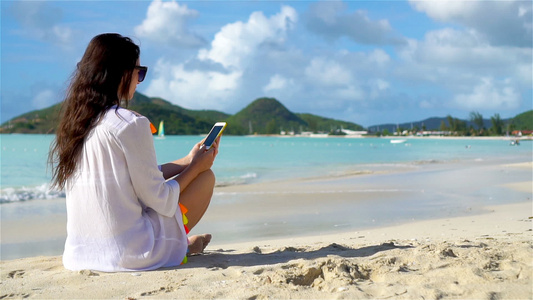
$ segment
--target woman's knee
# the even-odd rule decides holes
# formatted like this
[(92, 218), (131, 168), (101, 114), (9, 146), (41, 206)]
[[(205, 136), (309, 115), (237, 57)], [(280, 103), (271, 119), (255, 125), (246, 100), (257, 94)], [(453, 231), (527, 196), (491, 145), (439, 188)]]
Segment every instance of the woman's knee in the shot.
[(203, 172), (198, 175), (197, 180), (198, 180), (209, 187), (210, 187), (214, 188), (216, 180), (216, 178), (214, 172), (210, 169)]

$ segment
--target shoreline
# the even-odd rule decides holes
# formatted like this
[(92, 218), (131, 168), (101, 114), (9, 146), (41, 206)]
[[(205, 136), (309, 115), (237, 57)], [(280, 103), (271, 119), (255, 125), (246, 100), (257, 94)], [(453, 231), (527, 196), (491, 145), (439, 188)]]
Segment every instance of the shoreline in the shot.
[[(418, 136), (409, 135), (407, 136), (383, 136), (361, 135), (335, 135), (323, 134), (317, 133), (319, 134), (308, 135), (294, 134), (296, 135), (270, 134), (259, 134), (237, 135), (230, 135), (226, 134), (223, 136), (250, 137), (280, 137), (285, 138), (285, 137), (308, 138), (333, 138), (337, 137), (342, 138), (357, 138), (396, 139), (406, 138), (423, 139), (464, 139), (497, 140), (507, 140), (511, 139), (514, 140), (519, 139), (517, 140), (533, 141), (533, 135), (519, 136), (444, 136), (440, 135)], [(4, 133), (0, 132), (0, 135), (25, 135), (48, 136), (55, 136), (55, 134), (35, 133)], [(184, 136), (190, 136), (205, 137), (205, 135), (166, 135), (167, 137)], [(155, 134), (153, 138), (157, 137)]]
[(423, 220), (416, 220), (390, 226), (377, 226), (348, 231), (332, 232), (319, 235), (311, 235), (245, 242), (214, 244), (211, 248), (229, 249), (227, 248), (244, 249), (253, 248), (259, 244), (263, 247), (282, 247), (289, 244), (295, 246), (304, 246), (312, 241), (317, 244), (348, 243), (353, 240), (363, 244), (379, 244), (394, 241), (429, 242), (442, 242), (466, 239), (497, 239), (511, 239), (515, 235), (522, 241), (530, 241), (533, 247), (533, 240), (528, 239), (533, 236), (533, 202), (520, 202), (516, 203), (486, 206), (482, 208), (482, 212), (473, 215), (449, 217)]
[(41, 256), (0, 262), (3, 298), (117, 298), (140, 299), (146, 297), (169, 298), (223, 298), (246, 299), (289, 298), (316, 298), (329, 299), (380, 298), (411, 299), (415, 298), (464, 299), (496, 298), (529, 299), (533, 296), (531, 281), (533, 277), (533, 254), (531, 202), (486, 207), (487, 213), (480, 215), (422, 221), (394, 226), (332, 234), (209, 246), (203, 255), (190, 257), (186, 265), (147, 272), (106, 273), (89, 270), (77, 272), (65, 270), (62, 266), (60, 256)]
[[(531, 299), (533, 274), (533, 223), (531, 195), (533, 161), (506, 161), (422, 165), (396, 172), (294, 180), (217, 188), (217, 196), (201, 222), (190, 234), (210, 232), (214, 237), (204, 254), (190, 257), (186, 265), (143, 272), (106, 273), (92, 270), (72, 271), (64, 269), (60, 256), (38, 256), (0, 261), (1, 299), (35, 298), (56, 299), (91, 298), (141, 299), (150, 297), (174, 299), (209, 299), (220, 298), (243, 299), (297, 298), (320, 299), (415, 299)], [(16, 239), (22, 233), (41, 236), (62, 230), (62, 219), (49, 215), (58, 227), (45, 220), (32, 219), (34, 223), (12, 218), (15, 230), (1, 238)], [(56, 213), (65, 200), (57, 199), (54, 206), (48, 208), (45, 201), (25, 204), (29, 218), (40, 211), (36, 203)], [(22, 249), (43, 246), (23, 244)], [(2, 231), (6, 231), (5, 222), (10, 220), (2, 219)], [(463, 178), (477, 178), (465, 182)], [(241, 237), (236, 242), (231, 237)], [(21, 206), (10, 207), (19, 210)]]
[[(514, 162), (504, 163), (500, 161), (487, 164), (483, 162), (411, 165), (386, 172), (363, 172), (347, 173), (336, 176), (324, 176), (220, 187), (216, 187), (211, 205), (201, 222), (193, 229), (192, 234), (213, 233), (212, 245), (219, 245), (248, 240), (256, 241), (358, 230), (409, 223), (415, 221), (455, 216), (472, 216), (486, 213), (482, 207), (499, 204), (518, 203), (530, 200), (532, 185), (530, 171), (533, 167), (533, 162)], [(62, 252), (66, 235), (66, 214), (64, 198), (50, 200), (36, 200), (2, 205), (2, 244), (1, 259), (12, 259), (42, 254), (59, 256)], [(465, 182), (460, 178), (477, 178), (476, 182)], [(446, 182), (448, 186), (454, 186), (453, 192), (438, 182)]]
[(422, 136), (415, 136), (411, 135), (405, 136), (379, 136), (357, 135), (330, 135), (324, 134), (302, 135), (293, 135), (271, 134), (254, 134), (250, 135), (242, 135), (242, 137), (248, 137), (252, 138), (257, 137), (264, 137), (287, 138), (309, 138), (313, 139), (328, 138), (339, 138), (362, 139), (368, 139), (372, 138), (377, 139), (435, 139), (451, 140), (453, 139), (462, 140), (502, 140), (506, 141), (510, 140), (533, 141), (533, 136), (442, 136), (438, 135)]

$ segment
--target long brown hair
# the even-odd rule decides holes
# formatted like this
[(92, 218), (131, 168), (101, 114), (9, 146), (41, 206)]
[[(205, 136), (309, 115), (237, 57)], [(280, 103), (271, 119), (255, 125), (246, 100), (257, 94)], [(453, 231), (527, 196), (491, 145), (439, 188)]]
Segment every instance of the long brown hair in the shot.
[(60, 121), (56, 133), (56, 138), (51, 147), (48, 161), (52, 168), (52, 187), (61, 190), (65, 188), (66, 181), (75, 171), (85, 139), (97, 123), (102, 114), (115, 105), (119, 106), (122, 99), (127, 99), (133, 72), (140, 54), (140, 49), (131, 39), (118, 34), (106, 33), (94, 37), (89, 43), (85, 52), (74, 73), (60, 112)]

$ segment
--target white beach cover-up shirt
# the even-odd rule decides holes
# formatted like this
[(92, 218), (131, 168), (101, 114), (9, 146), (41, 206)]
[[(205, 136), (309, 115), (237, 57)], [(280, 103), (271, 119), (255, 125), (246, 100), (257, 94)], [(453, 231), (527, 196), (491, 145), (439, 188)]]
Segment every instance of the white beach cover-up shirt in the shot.
[(175, 180), (166, 181), (157, 163), (149, 119), (125, 109), (113, 107), (107, 111), (86, 139), (76, 170), (66, 183), (67, 221), (67, 236), (63, 257), (63, 263), (66, 268), (72, 270), (89, 269), (110, 272), (119, 271), (148, 270), (179, 265), (185, 257), (188, 245), (182, 217), (178, 204), (180, 188)]

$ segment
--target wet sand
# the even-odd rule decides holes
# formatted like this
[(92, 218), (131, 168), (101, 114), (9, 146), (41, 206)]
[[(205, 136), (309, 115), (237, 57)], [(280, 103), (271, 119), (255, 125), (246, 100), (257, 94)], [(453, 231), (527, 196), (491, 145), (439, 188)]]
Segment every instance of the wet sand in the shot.
[(190, 257), (188, 265), (148, 272), (120, 273), (105, 273), (88, 270), (74, 272), (63, 269), (60, 256), (65, 233), (64, 199), (16, 203), (2, 206), (2, 249), (0, 299), (23, 298), (103, 298), (137, 299), (144, 298), (220, 298), (243, 299), (292, 298), (329, 299), (385, 298), (404, 299), (531, 299), (533, 274), (532, 203), (532, 162), (497, 164), (476, 162), (467, 164), (429, 164), (406, 167), (384, 172), (354, 170), (353, 174), (228, 187), (217, 187), (210, 209), (193, 233), (211, 232), (215, 237), (203, 255)]
[(531, 287), (533, 276), (531, 202), (485, 208), (489, 212), (481, 215), (415, 222), (392, 227), (332, 234), (223, 245), (208, 248), (203, 255), (190, 257), (188, 265), (148, 272), (118, 273), (106, 273), (87, 270), (76, 272), (65, 270), (62, 266), (60, 256), (41, 256), (0, 262), (1, 299), (27, 298), (58, 299), (88, 298), (109, 299), (177, 298), (196, 299), (229, 298), (234, 299), (299, 299), (303, 298), (316, 299), (387, 299), (530, 299), (533, 295)]

